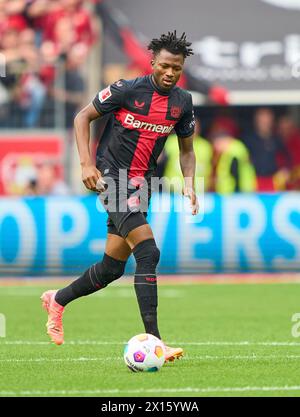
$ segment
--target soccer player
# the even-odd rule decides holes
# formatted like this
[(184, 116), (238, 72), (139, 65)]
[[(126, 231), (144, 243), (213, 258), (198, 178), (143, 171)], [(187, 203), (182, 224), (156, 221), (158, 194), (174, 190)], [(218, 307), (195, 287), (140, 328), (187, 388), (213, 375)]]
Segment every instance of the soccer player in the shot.
[[(142, 208), (142, 199), (137, 198), (136, 193), (148, 184), (155, 171), (156, 162), (169, 134), (174, 129), (177, 135), (180, 151), (180, 162), (184, 179), (183, 194), (191, 199), (191, 210), (193, 215), (198, 214), (198, 201), (194, 190), (195, 156), (193, 148), (194, 118), (191, 94), (176, 86), (183, 70), (185, 58), (193, 53), (184, 33), (178, 38), (175, 31), (151, 41), (148, 47), (153, 53), (151, 64), (153, 69), (152, 74), (132, 80), (119, 80), (98, 93), (92, 102), (80, 111), (75, 118), (75, 131), (82, 172), (82, 180), (89, 190), (98, 191), (108, 214), (107, 226), (108, 230), (105, 252), (102, 261), (93, 265), (79, 278), (63, 289), (46, 291), (41, 297), (44, 307), (48, 313), (47, 332), (53, 342), (59, 345), (63, 343), (63, 333), (62, 316), (66, 305), (79, 297), (88, 295), (103, 288), (123, 275), (126, 262), (132, 252), (136, 261), (134, 285), (142, 320), (146, 331), (161, 339), (157, 321), (157, 292), (156, 269), (160, 256), (151, 228), (146, 219), (147, 209)], [(96, 165), (91, 158), (89, 148), (91, 122), (108, 113), (112, 115), (99, 142)], [(183, 349), (166, 346), (165, 361), (171, 361), (183, 355)], [(119, 176), (121, 172), (126, 173), (126, 181)], [(106, 204), (109, 199), (117, 204)]]

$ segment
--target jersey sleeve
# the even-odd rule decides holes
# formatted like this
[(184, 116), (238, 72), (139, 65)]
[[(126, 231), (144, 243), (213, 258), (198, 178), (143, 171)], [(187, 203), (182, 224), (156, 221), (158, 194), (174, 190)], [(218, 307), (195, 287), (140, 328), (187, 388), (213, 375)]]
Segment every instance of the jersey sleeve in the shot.
[(189, 93), (188, 97), (184, 110), (183, 115), (175, 126), (175, 131), (178, 137), (182, 138), (191, 136), (194, 132), (195, 124), (195, 120), (193, 108), (192, 98), (190, 94)]
[(124, 80), (120, 80), (115, 83), (105, 88), (98, 93), (93, 100), (93, 104), (97, 111), (102, 114), (106, 114), (114, 111), (119, 109), (119, 108), (123, 107), (124, 100), (126, 92), (126, 85)]

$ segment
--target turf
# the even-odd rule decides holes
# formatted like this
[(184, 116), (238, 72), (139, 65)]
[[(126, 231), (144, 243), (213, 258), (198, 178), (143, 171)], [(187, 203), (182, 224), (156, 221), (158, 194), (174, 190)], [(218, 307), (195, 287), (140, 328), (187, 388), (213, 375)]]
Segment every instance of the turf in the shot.
[(96, 294), (78, 300), (67, 307), (64, 318), (66, 344), (58, 346), (49, 343), (45, 330), (46, 313), (41, 309), (39, 297), (43, 290), (52, 288), (50, 281), (47, 288), (36, 285), (28, 286), (0, 286), (0, 312), (6, 316), (6, 337), (0, 337), (0, 396), (97, 396), (102, 397), (123, 396), (300, 396), (300, 340), (292, 336), (292, 316), (300, 310), (299, 283), (277, 284), (209, 285), (203, 284), (161, 285), (159, 289), (160, 298), (159, 313), (161, 334), (168, 344), (182, 346), (185, 350), (185, 356), (182, 360), (167, 364), (157, 373), (131, 373), (125, 365), (122, 356), (124, 344), (131, 336), (143, 332), (133, 287), (129, 285), (114, 285)]

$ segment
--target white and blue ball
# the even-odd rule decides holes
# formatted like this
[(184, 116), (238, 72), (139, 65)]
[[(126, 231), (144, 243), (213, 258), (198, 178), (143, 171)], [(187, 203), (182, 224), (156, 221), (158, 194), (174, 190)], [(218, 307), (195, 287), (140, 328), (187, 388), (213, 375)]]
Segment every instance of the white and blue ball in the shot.
[(126, 345), (124, 351), (124, 359), (125, 363), (130, 370), (134, 372), (142, 372), (140, 371), (153, 372), (158, 371), (163, 365), (165, 361), (165, 347), (162, 341), (153, 335), (144, 333), (135, 336), (130, 339)]

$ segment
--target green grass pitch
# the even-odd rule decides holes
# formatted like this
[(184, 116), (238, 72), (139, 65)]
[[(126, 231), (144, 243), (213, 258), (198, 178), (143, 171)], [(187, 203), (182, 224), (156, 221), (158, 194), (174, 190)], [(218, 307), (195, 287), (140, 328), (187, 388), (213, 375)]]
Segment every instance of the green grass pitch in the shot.
[(0, 337), (0, 396), (97, 396), (101, 397), (122, 396), (165, 396), (179, 397), (190, 396), (300, 396), (300, 338), (292, 337), (292, 316), (300, 311), (300, 288), (298, 283), (274, 284), (191, 284), (159, 286), (159, 320), (162, 337), (168, 344), (185, 348), (185, 356), (182, 360), (166, 364), (158, 373), (131, 373), (123, 362), (123, 350), (125, 342), (134, 335), (144, 332), (139, 314), (133, 286), (125, 284), (111, 286), (91, 296), (79, 299), (69, 305), (64, 313), (65, 345), (59, 346), (51, 345), (45, 331), (46, 313), (41, 308), (39, 297), (44, 290), (54, 288), (50, 280), (47, 287), (36, 284), (19, 286), (0, 286), (0, 310), (2, 322), (6, 319), (6, 337)]

